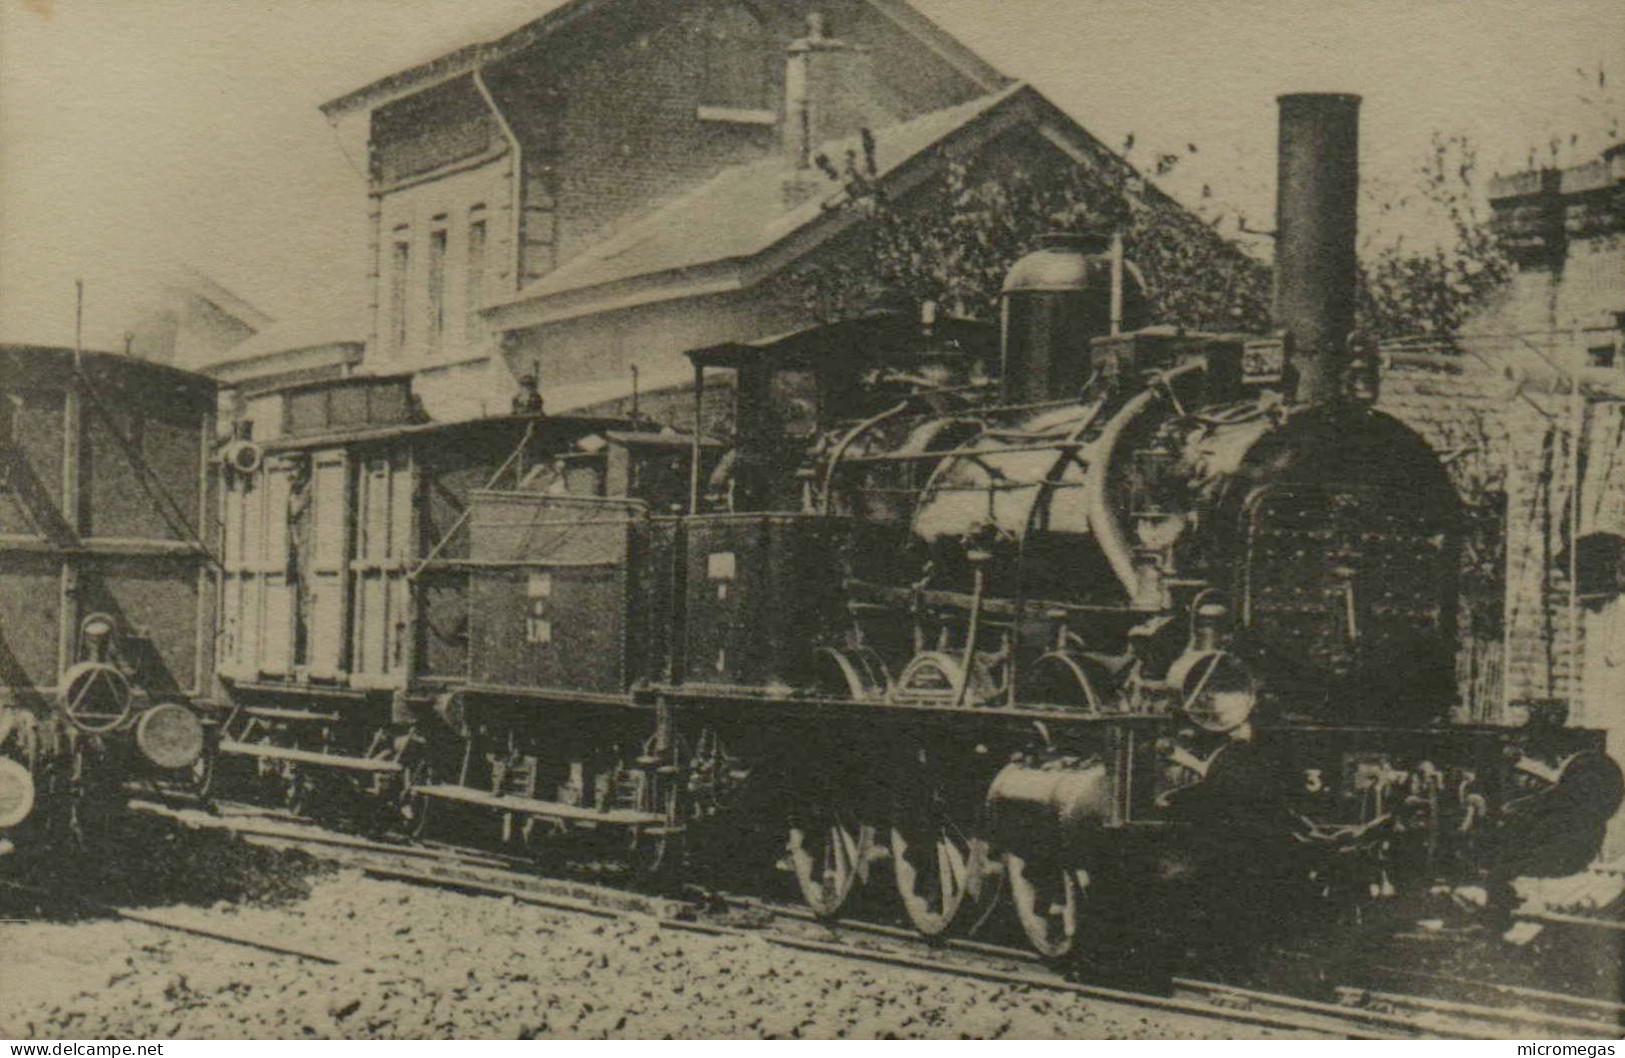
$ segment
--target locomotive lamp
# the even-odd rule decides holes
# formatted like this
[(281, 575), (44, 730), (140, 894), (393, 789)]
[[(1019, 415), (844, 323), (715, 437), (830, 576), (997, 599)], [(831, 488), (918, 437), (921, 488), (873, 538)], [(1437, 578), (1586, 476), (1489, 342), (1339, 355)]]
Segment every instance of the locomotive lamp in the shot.
[(1225, 629), (1231, 617), (1231, 609), (1227, 597), (1221, 592), (1211, 589), (1200, 594), (1191, 605), (1190, 630), (1186, 648), (1168, 669), (1165, 683), (1179, 693), (1181, 711), (1200, 728), (1214, 734), (1231, 734), (1233, 738), (1245, 738), (1251, 732), (1246, 726), (1257, 706), (1259, 695), (1258, 679), (1248, 665), (1234, 654), (1224, 649)]
[(250, 475), (259, 469), (263, 461), (263, 450), (253, 441), (239, 438), (231, 440), (221, 449), (220, 460), (223, 465), (240, 475)]
[[(134, 742), (139, 753), (156, 767), (173, 770), (191, 767), (203, 754), (205, 729), (193, 709), (173, 702), (149, 703), (145, 690), (138, 686), (139, 675), (120, 661), (118, 622), (111, 615), (99, 612), (88, 615), (80, 624), (79, 649), (81, 660), (63, 675), (60, 706), (65, 718), (80, 732), (93, 736), (133, 730)], [(139, 628), (130, 634), (140, 638), (145, 636)]]
[(112, 618), (105, 614), (93, 613), (82, 622), (80, 631), (81, 655), (89, 660), (101, 662), (107, 661), (112, 651), (116, 626)]
[(1198, 726), (1211, 733), (1243, 738), (1248, 734), (1247, 724), (1257, 706), (1259, 695), (1257, 680), (1247, 665), (1233, 654), (1220, 650), (1191, 650), (1182, 655), (1169, 669), (1167, 682), (1179, 690), (1182, 711)]
[(201, 757), (204, 749), (204, 729), (201, 721), (193, 711), (177, 703), (165, 702), (154, 706), (144, 712), (136, 722), (135, 735), (137, 748), (152, 763), (161, 768), (175, 770), (189, 767)]

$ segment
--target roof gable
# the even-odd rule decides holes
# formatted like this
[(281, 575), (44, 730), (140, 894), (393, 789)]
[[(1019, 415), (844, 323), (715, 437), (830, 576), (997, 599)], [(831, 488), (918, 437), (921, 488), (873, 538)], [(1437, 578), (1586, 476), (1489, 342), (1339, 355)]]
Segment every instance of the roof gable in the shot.
[[(844, 186), (832, 182), (794, 206), (785, 203), (785, 181), (792, 174), (781, 157), (733, 167), (586, 251), (486, 311), (499, 326), (527, 326), (633, 304), (743, 288), (810, 252), (853, 222), (851, 212), (833, 208), (846, 194)], [(1027, 126), (1072, 159), (1111, 157), (1107, 149), (1029, 86), (1018, 82), (996, 93), (875, 131), (877, 180), (893, 194), (911, 187), (953, 153), (971, 151), (1016, 126)], [(838, 164), (861, 144), (856, 137), (822, 145), (821, 151)]]
[[(495, 39), (470, 43), (429, 61), (389, 75), (320, 105), (320, 109), (330, 120), (367, 109), (463, 75), (529, 48), (588, 16), (629, 1), (625, 0), (547, 0), (540, 15), (517, 29)], [(1008, 79), (970, 49), (903, 0), (861, 0), (925, 46), (953, 69), (986, 92), (1006, 84)]]

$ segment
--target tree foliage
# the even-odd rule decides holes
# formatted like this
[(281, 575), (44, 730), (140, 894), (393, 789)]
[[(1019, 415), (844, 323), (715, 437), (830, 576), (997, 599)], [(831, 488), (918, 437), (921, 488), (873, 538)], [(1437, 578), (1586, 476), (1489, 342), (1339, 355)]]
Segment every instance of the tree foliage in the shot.
[[(1132, 160), (1134, 141), (1130, 135), (1120, 156), (1100, 147), (1081, 165), (1019, 167), (981, 173), (957, 161), (933, 184), (892, 202), (853, 153), (841, 173), (824, 161), (825, 172), (845, 189), (839, 207), (861, 217), (840, 249), (780, 276), (781, 295), (822, 321), (847, 317), (885, 305), (931, 300), (953, 313), (991, 320), (996, 313), (999, 286), (1007, 269), (1048, 231), (1118, 231), (1146, 283), (1152, 321), (1194, 329), (1266, 333), (1270, 327), (1270, 268), (1219, 233), (1220, 215), (1185, 208), (1147, 182)], [(1361, 245), (1358, 329), (1373, 339), (1420, 335), (1448, 338), (1514, 271), (1484, 215), (1476, 149), (1466, 137), (1436, 135), (1411, 188), (1379, 190), (1363, 211), (1369, 233)], [(1198, 148), (1187, 143), (1184, 153), (1159, 152), (1146, 167), (1165, 177)]]
[[(1219, 235), (1205, 222), (1147, 183), (1131, 165), (1102, 148), (1085, 163), (1073, 166), (1009, 166), (997, 172), (981, 172), (955, 161), (936, 182), (910, 192), (905, 201), (891, 202), (872, 178), (850, 159), (843, 177), (846, 194), (840, 207), (862, 216), (843, 247), (783, 276), (781, 293), (821, 320), (840, 318), (901, 301), (933, 301), (952, 313), (986, 319), (996, 316), (999, 287), (1008, 268), (1047, 232), (1122, 232), (1126, 256), (1141, 270), (1154, 320), (1199, 330), (1260, 330), (1267, 324), (1270, 280), (1267, 268)], [(1164, 172), (1179, 160), (1177, 155), (1158, 156), (1157, 168)]]
[(1477, 150), (1466, 136), (1435, 134), (1424, 162), (1417, 168), (1415, 185), (1396, 194), (1383, 192), (1366, 210), (1373, 233), (1363, 239), (1360, 266), (1359, 326), (1362, 332), (1379, 339), (1414, 336), (1451, 337), (1488, 296), (1512, 278), (1514, 264), (1502, 249), (1485, 213), (1477, 181)]

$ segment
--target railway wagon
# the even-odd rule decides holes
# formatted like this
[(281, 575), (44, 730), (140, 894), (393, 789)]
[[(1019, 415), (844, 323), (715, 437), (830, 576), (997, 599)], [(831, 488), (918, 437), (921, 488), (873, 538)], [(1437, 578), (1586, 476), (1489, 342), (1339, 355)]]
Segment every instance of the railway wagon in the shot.
[(697, 425), (716, 392), (733, 395), (727, 436), (568, 417), (501, 417), (453, 426), (380, 424), (284, 437), (228, 495), (226, 666), (232, 709), (223, 746), (299, 804), (320, 787), (363, 795), (422, 826), (445, 825), (547, 850), (555, 837), (589, 834), (651, 869), (708, 859), (735, 874), (749, 862), (783, 866), (815, 913), (836, 916), (865, 884), (888, 879), (903, 914), (928, 936), (979, 921), (1002, 893), (1034, 948), (1052, 958), (1072, 954), (1095, 921), (1143, 918), (1168, 894), (1236, 893), (1257, 912), (1293, 899), (1360, 899), (1471, 881), (1505, 895), (1512, 875), (1573, 872), (1594, 856), (1623, 786), (1600, 732), (1572, 728), (1550, 712), (1519, 728), (1451, 722), (1461, 516), (1449, 475), (1421, 438), (1374, 408), (1348, 338), (1353, 324), (1357, 98), (1313, 95), (1282, 97), (1276, 335), (1197, 334), (1151, 326), (1135, 269), (1077, 233), (1050, 240), (1008, 273), (999, 325), (881, 315), (693, 351)]
[(79, 831), (129, 778), (187, 782), (205, 747), (197, 703), (210, 693), (214, 662), (214, 592), (209, 473), (215, 417), (215, 386), (208, 378), (130, 357), (60, 348), (0, 346), (0, 839), (63, 828)]
[[(477, 498), (496, 488), (604, 488), (642, 499), (578, 508), (572, 516), (597, 526), (686, 489), (687, 471), (669, 466), (673, 451), (686, 458), (689, 448), (641, 419), (570, 418), (521, 413), (452, 424), (427, 423), (414, 411), (408, 376), (356, 378), (297, 386), (259, 397), (276, 421), (238, 424), (239, 437), (221, 463), (222, 597), (218, 670), (224, 696), (217, 768), (257, 782), (259, 793), (298, 808), (366, 805), (368, 796), (393, 813), (409, 789), (423, 797), (427, 775), (447, 773), (418, 729), (439, 716), (452, 716), (466, 689), (546, 677), (578, 698), (621, 702), (639, 665), (640, 622), (625, 598), (630, 583), (600, 573), (632, 554), (629, 543), (538, 567), (522, 589), (537, 593), (550, 571), (558, 597), (590, 600), (583, 623), (550, 627), (545, 618), (527, 617), (531, 631), (554, 642), (553, 662), (516, 674), (513, 661), (490, 654), (480, 617), (497, 609), (496, 587), (483, 580), (482, 539), (503, 529), (481, 515)], [(602, 673), (582, 659), (614, 659)]]

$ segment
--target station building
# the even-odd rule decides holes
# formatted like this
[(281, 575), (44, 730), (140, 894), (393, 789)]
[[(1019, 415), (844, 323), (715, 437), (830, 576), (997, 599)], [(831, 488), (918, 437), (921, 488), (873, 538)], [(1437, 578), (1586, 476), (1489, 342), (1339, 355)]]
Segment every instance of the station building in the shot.
[[(624, 410), (636, 378), (645, 411), (682, 425), (687, 403), (669, 398), (689, 381), (685, 349), (785, 331), (818, 322), (773, 279), (839, 251), (857, 212), (841, 208), (854, 166), (898, 208), (924, 208), (927, 188), (955, 162), (981, 174), (1007, 168), (1122, 167), (1124, 162), (1031, 87), (1012, 81), (902, 0), (564, 0), (507, 35), (461, 46), (323, 104), (329, 121), (367, 140), (369, 303), (342, 321), (279, 329), (246, 342), (211, 372), (234, 385), (245, 402), (275, 386), (349, 374), (409, 374), (424, 414), (443, 421), (505, 411), (522, 376), (535, 375), (548, 411)], [(1152, 186), (1142, 192), (1178, 209)]]

